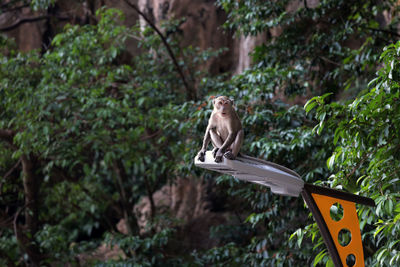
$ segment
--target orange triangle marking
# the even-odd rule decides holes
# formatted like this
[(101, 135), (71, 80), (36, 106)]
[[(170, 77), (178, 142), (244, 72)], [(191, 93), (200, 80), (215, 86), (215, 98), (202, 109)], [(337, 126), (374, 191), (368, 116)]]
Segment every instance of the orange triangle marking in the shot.
[[(318, 194), (312, 192), (312, 196), (327, 226), (335, 245), (341, 260), (343, 266), (365, 267), (364, 261), (363, 248), (359, 223), (355, 203), (345, 200)], [(331, 218), (330, 209), (335, 203), (339, 203), (343, 208), (343, 217), (338, 221), (336, 221)], [(350, 231), (351, 235), (351, 240), (346, 246), (342, 246), (339, 242), (339, 234), (342, 229)], [(349, 255), (355, 256), (355, 265), (347, 265), (346, 261), (347, 257), (353, 257)]]

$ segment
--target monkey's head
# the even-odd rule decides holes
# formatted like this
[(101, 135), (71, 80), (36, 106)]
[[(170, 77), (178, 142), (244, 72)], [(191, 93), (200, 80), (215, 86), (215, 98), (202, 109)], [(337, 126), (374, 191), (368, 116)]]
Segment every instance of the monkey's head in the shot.
[(214, 111), (218, 113), (223, 117), (230, 116), (231, 113), (233, 109), (233, 100), (225, 96), (219, 96), (213, 100)]

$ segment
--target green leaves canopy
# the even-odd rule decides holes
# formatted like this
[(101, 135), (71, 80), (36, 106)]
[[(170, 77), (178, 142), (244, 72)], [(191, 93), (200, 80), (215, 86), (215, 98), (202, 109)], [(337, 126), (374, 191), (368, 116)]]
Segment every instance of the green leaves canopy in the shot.
[[(400, 123), (399, 114), (400, 110), (399, 103), (399, 81), (396, 77), (398, 70), (400, 42), (386, 46), (380, 58), (384, 66), (377, 72), (377, 77), (369, 83), (369, 87), (360, 93), (355, 99), (342, 104), (334, 103), (330, 104), (318, 103), (317, 116), (327, 113), (326, 126), (335, 130), (334, 139), (337, 147), (327, 163), (334, 173), (329, 179), (333, 186), (340, 185), (352, 192), (357, 192), (372, 197), (377, 204), (376, 209), (372, 210), (364, 207), (360, 209), (359, 214), (362, 229), (367, 232), (365, 242), (376, 251), (374, 256), (369, 263), (381, 266), (388, 264), (392, 265), (399, 263), (398, 243), (399, 217), (400, 207), (397, 203), (399, 196), (399, 175), (397, 168), (400, 159), (398, 153), (400, 141), (399, 131)], [(374, 227), (365, 227), (366, 225), (373, 223)]]
[[(97, 246), (101, 239), (119, 245), (128, 257), (108, 264), (155, 265), (171, 264), (216, 265), (255, 265), (288, 266), (331, 264), (317, 228), (301, 200), (271, 195), (268, 190), (223, 176), (217, 179), (219, 194), (225, 196), (224, 209), (241, 213), (236, 225), (221, 225), (212, 230), (213, 236), (219, 238), (220, 246), (207, 251), (192, 251), (190, 257), (167, 249), (176, 236), (175, 230), (167, 229), (140, 237), (135, 215), (128, 212), (142, 195), (150, 196), (168, 181), (185, 174), (205, 174), (192, 166), (211, 107), (206, 101), (209, 95), (226, 94), (233, 97), (246, 130), (244, 152), (282, 164), (299, 172), (306, 182), (318, 183), (373, 197), (377, 204), (376, 210), (358, 207), (368, 266), (394, 265), (399, 262), (398, 229), (400, 208), (398, 204), (398, 120), (399, 44), (389, 45), (381, 56), (382, 64), (378, 62), (383, 47), (398, 38), (395, 1), (320, 1), (318, 5), (290, 7), (291, 1), (270, 2), (221, 0), (219, 4), (228, 14), (227, 28), (249, 36), (268, 31), (269, 38), (253, 51), (253, 68), (228, 80), (224, 74), (213, 78), (192, 68), (217, 53), (189, 48), (180, 49), (172, 33), (168, 40), (185, 73), (192, 73), (192, 84), (203, 101), (195, 102), (186, 101), (185, 90), (158, 36), (149, 28), (143, 32), (121, 26), (118, 22), (122, 16), (119, 12), (103, 9), (98, 14), (100, 20), (97, 25), (67, 26), (63, 32), (55, 37), (49, 50), (42, 55), (35, 51), (27, 54), (16, 52), (8, 40), (1, 39), (0, 78), (0, 129), (12, 134), (12, 139), (1, 142), (0, 168), (7, 174), (1, 187), (0, 204), (8, 210), (5, 215), (13, 219), (18, 210), (22, 212), (26, 195), (23, 186), (25, 177), (18, 164), (22, 156), (28, 157), (35, 166), (35, 174), (40, 182), (38, 228), (34, 235), (27, 237), (43, 256), (51, 253), (47, 261), (71, 262), (79, 254)], [(8, 223), (1, 235), (0, 250), (4, 265), (28, 258)], [(142, 54), (125, 63), (125, 39), (134, 36), (139, 38)], [(131, 233), (126, 236), (102, 233), (115, 231), (115, 222), (108, 218), (128, 218)], [(385, 12), (391, 12), (393, 20), (383, 23), (379, 18)], [(33, 1), (35, 7), (48, 6), (52, 1)], [(305, 108), (288, 104), (301, 102), (309, 97)], [(167, 25), (172, 32), (180, 25), (173, 22)], [(206, 179), (214, 174), (205, 173)]]

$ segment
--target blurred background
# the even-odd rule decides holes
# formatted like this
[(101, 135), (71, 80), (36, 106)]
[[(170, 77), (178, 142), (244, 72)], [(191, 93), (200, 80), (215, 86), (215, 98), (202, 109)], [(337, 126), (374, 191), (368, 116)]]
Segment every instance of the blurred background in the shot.
[[(377, 204), (375, 208), (357, 206), (364, 246), (366, 266), (395, 266), (400, 264), (400, 152), (400, 55), (399, 2), (390, 0), (274, 0), (216, 0), (2, 0), (0, 7), (0, 266), (333, 266), (317, 227), (302, 198), (272, 195), (269, 189), (195, 167), (193, 161), (201, 146), (214, 96), (225, 95), (233, 98), (246, 133), (242, 153), (280, 164), (296, 171), (305, 181), (373, 198)], [(332, 208), (332, 217), (340, 215), (340, 209)]]

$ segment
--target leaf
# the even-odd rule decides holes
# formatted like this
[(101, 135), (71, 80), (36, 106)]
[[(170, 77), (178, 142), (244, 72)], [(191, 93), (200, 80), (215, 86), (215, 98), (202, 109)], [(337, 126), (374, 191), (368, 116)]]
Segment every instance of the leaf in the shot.
[(326, 264), (326, 267), (335, 267), (335, 266), (331, 258), (329, 258)]
[(331, 92), (327, 92), (329, 93), (326, 93), (320, 97), (322, 100), (326, 100), (324, 99), (328, 97), (329, 96), (333, 95), (333, 93)]
[(111, 57), (113, 58), (117, 58), (116, 57), (118, 53), (118, 51), (116, 47), (111, 47), (110, 49), (111, 53)]
[(377, 256), (377, 260), (378, 262), (382, 262), (386, 257), (388, 255), (384, 255), (387, 254), (387, 250), (388, 249), (384, 248), (382, 249), (381, 249)]
[(374, 234), (374, 238), (376, 238), (376, 237), (380, 232), (386, 228), (386, 225), (381, 225), (383, 226), (379, 226), (376, 230)]
[(317, 132), (318, 135), (322, 135), (321, 134), (324, 128), (325, 124), (323, 120), (322, 121), (321, 120), (319, 124), (318, 127), (319, 125)]
[(340, 137), (341, 137), (341, 133), (342, 129), (339, 127), (335, 130), (333, 144), (336, 145)]
[(305, 111), (308, 113), (317, 105), (317, 102), (312, 100), (309, 100), (304, 106)]
[(58, 34), (53, 38), (52, 43), (52, 45), (57, 46), (59, 46), (62, 40), (63, 40), (63, 36), (62, 34)]
[(332, 156), (328, 158), (327, 162), (327, 166), (331, 171), (333, 168), (336, 156), (336, 153), (334, 153), (331, 155)]
[(326, 254), (326, 250), (322, 250), (322, 251), (318, 253), (316, 257), (315, 256), (313, 265), (314, 267), (317, 266), (318, 263), (323, 259)]
[(394, 221), (392, 222), (397, 223), (400, 219), (400, 213), (398, 214), (394, 217)]

